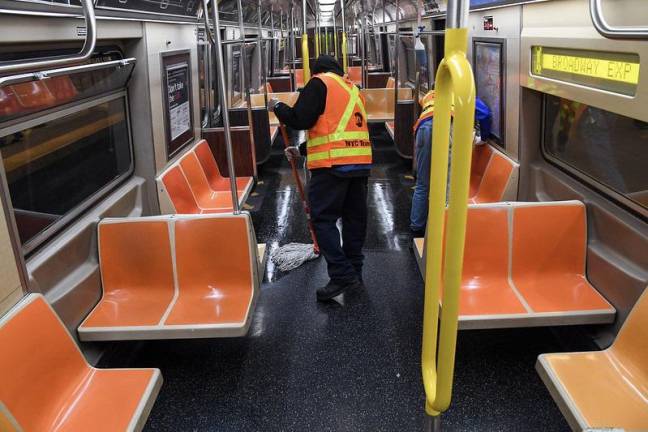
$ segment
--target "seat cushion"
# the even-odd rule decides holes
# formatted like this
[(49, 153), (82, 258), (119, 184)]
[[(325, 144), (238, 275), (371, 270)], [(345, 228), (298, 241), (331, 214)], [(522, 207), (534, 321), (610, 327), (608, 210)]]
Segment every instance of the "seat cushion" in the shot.
[(638, 377), (626, 376), (623, 365), (618, 363), (611, 350), (599, 352), (560, 354), (549, 354), (540, 356), (540, 363), (549, 374), (561, 395), (572, 409), (576, 408), (576, 417), (588, 427), (597, 428), (623, 428), (627, 430), (648, 430), (648, 389), (645, 385), (647, 377), (643, 377), (643, 384)]
[[(147, 415), (152, 405), (146, 406), (151, 395), (155, 396), (159, 390), (161, 384), (160, 373), (155, 370), (125, 370), (113, 369), (99, 370), (95, 369), (85, 382), (83, 388), (82, 397), (68, 401), (72, 406), (63, 417), (58, 411), (61, 407), (51, 407), (58, 409), (52, 412), (51, 422), (33, 430), (110, 432), (119, 431), (135, 430), (143, 411)], [(30, 430), (26, 425), (26, 430)]]

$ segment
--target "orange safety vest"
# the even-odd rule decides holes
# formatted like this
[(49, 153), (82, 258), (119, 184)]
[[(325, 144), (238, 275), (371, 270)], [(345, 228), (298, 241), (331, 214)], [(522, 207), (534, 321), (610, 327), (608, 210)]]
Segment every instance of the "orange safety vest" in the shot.
[(434, 113), (434, 107), (435, 91), (431, 90), (425, 95), (421, 101), (421, 104), (423, 108), (421, 113), (417, 121), (414, 126), (414, 132), (416, 132), (421, 123), (429, 118), (433, 117)]
[[(418, 119), (413, 128), (414, 132), (416, 132), (421, 123), (429, 118), (434, 117), (435, 99), (435, 91), (431, 90), (424, 96), (420, 103), (423, 109)], [(454, 103), (451, 109), (451, 115), (455, 114), (454, 113)]]
[(309, 169), (328, 168), (339, 165), (372, 164), (372, 151), (367, 122), (367, 117), (364, 105), (364, 100), (359, 90), (352, 82), (333, 73), (324, 73), (316, 75), (326, 86), (327, 94), (325, 110), (316, 123), (308, 132), (307, 151)]

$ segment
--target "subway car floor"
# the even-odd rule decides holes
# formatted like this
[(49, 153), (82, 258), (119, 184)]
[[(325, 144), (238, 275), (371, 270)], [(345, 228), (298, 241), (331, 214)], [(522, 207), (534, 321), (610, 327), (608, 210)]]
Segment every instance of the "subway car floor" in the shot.
[[(408, 219), (413, 183), (407, 162), (398, 157), (384, 127), (371, 127), (375, 161), (369, 185), (369, 220), (364, 278), (366, 289), (345, 294), (327, 305), (315, 302), (315, 289), (327, 282), (324, 259), (311, 262), (291, 272), (280, 275), (269, 262), (249, 334), (244, 338), (134, 342), (115, 343), (99, 364), (103, 367), (159, 367), (165, 380), (145, 431), (423, 431), (424, 401), (420, 369), (423, 283), (409, 246)], [(570, 429), (533, 368), (538, 354), (569, 349), (560, 346), (549, 328), (459, 332), (456, 361), (454, 395), (451, 409), (441, 417), (444, 431), (566, 431)], [(258, 242), (267, 242), (270, 248), (292, 241), (309, 241), (298, 196), (278, 139), (272, 158), (261, 168), (260, 181), (246, 206), (253, 216)]]

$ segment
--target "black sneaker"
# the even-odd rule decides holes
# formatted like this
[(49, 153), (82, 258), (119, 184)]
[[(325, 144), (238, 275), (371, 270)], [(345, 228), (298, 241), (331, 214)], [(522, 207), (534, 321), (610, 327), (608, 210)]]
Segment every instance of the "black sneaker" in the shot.
[(318, 301), (327, 301), (341, 294), (348, 289), (357, 288), (361, 286), (359, 281), (357, 280), (352, 282), (344, 284), (342, 283), (330, 282), (325, 286), (321, 288), (317, 289), (316, 293)]

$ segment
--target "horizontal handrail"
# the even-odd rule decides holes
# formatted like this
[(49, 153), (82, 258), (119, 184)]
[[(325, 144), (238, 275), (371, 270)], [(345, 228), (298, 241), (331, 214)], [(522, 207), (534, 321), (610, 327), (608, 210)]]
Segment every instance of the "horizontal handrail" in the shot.
[(112, 61), (74, 66), (36, 72), (13, 75), (0, 78), (0, 88), (9, 85), (19, 84), (24, 82), (37, 81), (64, 75), (68, 75), (72, 73), (88, 72), (115, 67), (116, 68), (125, 66), (136, 63), (136, 58), (128, 58), (126, 59), (116, 60)]
[(92, 0), (81, 0), (82, 9), (86, 25), (86, 35), (82, 49), (76, 54), (36, 59), (25, 61), (24, 60), (14, 61), (0, 63), (0, 74), (17, 72), (18, 71), (39, 69), (65, 65), (85, 61), (91, 56), (95, 49), (97, 36), (96, 27), (96, 21), (93, 2)]
[(648, 39), (648, 27), (633, 27), (629, 26), (617, 27), (609, 25), (605, 19), (602, 11), (601, 0), (590, 0), (590, 11), (592, 22), (597, 31), (604, 37), (614, 39)]

